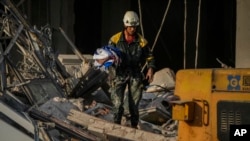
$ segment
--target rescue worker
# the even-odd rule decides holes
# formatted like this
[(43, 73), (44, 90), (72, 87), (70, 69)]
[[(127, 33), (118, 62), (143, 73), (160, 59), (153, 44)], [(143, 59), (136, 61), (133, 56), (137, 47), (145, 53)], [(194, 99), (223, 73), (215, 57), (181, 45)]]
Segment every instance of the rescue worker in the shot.
[[(127, 11), (125, 14), (123, 19), (124, 27), (122, 31), (115, 34), (111, 37), (108, 44), (117, 47), (121, 52), (121, 63), (116, 67), (115, 72), (115, 77), (112, 82), (110, 91), (111, 95), (111, 98), (113, 105), (114, 123), (121, 124), (122, 117), (124, 113), (124, 98), (126, 90), (127, 90), (128, 105), (128, 109), (130, 114), (131, 127), (137, 128), (139, 121), (139, 111), (138, 106), (142, 96), (143, 88), (143, 80), (146, 79), (149, 83), (153, 81), (153, 78), (155, 66), (155, 60), (152, 53), (149, 48), (147, 40), (141, 35), (138, 33), (137, 29), (139, 25), (139, 19), (137, 13), (133, 11)], [(142, 66), (147, 62), (147, 72), (145, 78), (142, 72)]]

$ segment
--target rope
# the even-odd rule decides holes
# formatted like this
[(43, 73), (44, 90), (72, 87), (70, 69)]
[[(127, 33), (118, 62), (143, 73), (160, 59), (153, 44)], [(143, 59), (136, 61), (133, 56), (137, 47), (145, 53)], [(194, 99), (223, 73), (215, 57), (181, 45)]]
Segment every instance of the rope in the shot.
[(201, 0), (199, 0), (198, 10), (198, 14), (197, 27), (196, 41), (196, 45), (195, 60), (195, 68), (197, 68), (198, 58), (198, 44), (199, 36), (200, 22), (200, 14)]
[[(159, 36), (163, 26), (167, 13), (168, 13), (171, 2), (171, 0), (169, 0), (168, 3), (168, 5), (167, 6), (162, 20), (161, 23), (160, 27), (156, 36), (153, 44), (151, 50), (152, 53), (154, 49)], [(145, 63), (141, 71), (142, 73), (145, 68), (147, 64), (148, 63)]]
[(152, 47), (151, 51), (155, 50), (154, 49), (159, 36), (162, 28), (167, 14), (170, 6), (171, 0), (169, 0), (168, 3), (167, 7), (165, 11), (164, 16), (161, 23), (160, 27), (157, 34), (153, 44)]
[(142, 21), (142, 15), (141, 10), (142, 12), (141, 7), (141, 2), (142, 1), (138, 0), (139, 12), (140, 21), (141, 33), (144, 38), (144, 33)]
[(184, 55), (183, 59), (184, 57), (183, 63), (183, 67), (185, 70), (186, 66), (186, 25), (187, 19), (186, 21), (187, 17), (187, 0), (184, 0), (184, 40), (183, 44), (184, 54), (182, 55)]

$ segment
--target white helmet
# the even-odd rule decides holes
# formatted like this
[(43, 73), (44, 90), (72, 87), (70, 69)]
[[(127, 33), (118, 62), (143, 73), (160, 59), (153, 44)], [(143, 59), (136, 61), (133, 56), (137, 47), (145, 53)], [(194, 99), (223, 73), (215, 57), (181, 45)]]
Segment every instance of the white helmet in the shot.
[(123, 21), (125, 26), (139, 26), (139, 19), (137, 13), (133, 11), (127, 11), (124, 16)]

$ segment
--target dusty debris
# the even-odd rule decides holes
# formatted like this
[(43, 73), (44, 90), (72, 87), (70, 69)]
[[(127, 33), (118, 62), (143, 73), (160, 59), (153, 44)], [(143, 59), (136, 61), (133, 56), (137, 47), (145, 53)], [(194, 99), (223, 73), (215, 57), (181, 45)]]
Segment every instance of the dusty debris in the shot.
[(116, 139), (130, 140), (143, 141), (151, 141), (153, 137), (155, 139), (153, 140), (162, 141), (169, 141), (170, 139), (165, 137), (165, 136), (148, 132), (141, 130), (136, 129), (124, 126), (123, 126), (109, 122), (106, 121), (99, 118), (96, 118), (87, 114), (85, 114), (81, 112), (75, 110), (71, 110), (69, 115), (68, 118), (70, 120), (74, 122), (83, 126), (87, 127), (89, 131), (90, 131), (94, 134), (102, 134), (103, 137), (102, 140), (109, 140), (110, 137), (116, 137)]
[[(174, 141), (177, 136), (177, 122), (171, 119), (171, 105), (169, 101), (179, 98), (173, 96), (174, 82), (174, 75), (170, 68), (162, 69), (167, 74), (162, 77), (162, 71), (156, 72), (156, 81), (158, 76), (161, 76), (160, 81), (152, 83), (144, 93), (140, 105), (140, 122), (139, 129), (133, 129), (129, 127), (129, 114), (124, 114), (124, 125), (117, 125), (112, 123), (112, 105), (109, 94), (105, 91), (104, 86), (108, 74), (103, 71), (95, 69), (91, 67), (91, 58), (82, 56), (72, 43), (70, 48), (73, 49), (73, 65), (68, 66), (63, 61), (71, 59), (66, 55), (58, 57), (55, 53), (51, 46), (51, 31), (49, 25), (45, 26), (40, 29), (30, 26), (21, 13), (10, 0), (2, 0), (0, 4), (5, 9), (1, 11), (0, 24), (1, 29), (0, 33), (0, 80), (1, 85), (0, 104), (0, 125), (6, 127), (2, 133), (10, 132), (21, 137), (15, 138), (1, 134), (1, 140), (42, 140), (46, 141), (51, 140), (110, 140), (118, 139), (123, 140), (151, 140)], [(71, 42), (67, 37), (61, 28), (60, 29), (69, 42)]]
[(149, 85), (151, 86), (147, 88), (146, 92), (154, 92), (168, 90), (173, 90), (175, 86), (175, 75), (173, 71), (169, 68), (164, 68), (160, 70), (156, 73), (155, 73), (153, 82)]

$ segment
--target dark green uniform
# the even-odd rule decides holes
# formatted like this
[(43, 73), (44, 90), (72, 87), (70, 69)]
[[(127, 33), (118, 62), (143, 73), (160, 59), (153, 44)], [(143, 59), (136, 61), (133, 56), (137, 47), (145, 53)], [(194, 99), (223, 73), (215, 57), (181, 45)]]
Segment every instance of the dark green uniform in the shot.
[(122, 59), (121, 63), (115, 70), (115, 76), (112, 81), (111, 88), (111, 98), (114, 106), (113, 110), (114, 116), (114, 122), (120, 124), (124, 111), (124, 96), (126, 88), (127, 86), (128, 90), (128, 106), (131, 118), (131, 126), (136, 127), (138, 123), (139, 119), (139, 115), (138, 106), (140, 100), (142, 96), (143, 84), (142, 85), (143, 76), (141, 72), (142, 67), (147, 61), (147, 67), (155, 68), (155, 61), (150, 49), (147, 45), (147, 41), (139, 34), (137, 33), (135, 37), (134, 41), (128, 44), (125, 39), (123, 32), (119, 32), (111, 37), (109, 43), (110, 44), (120, 49), (121, 53), (121, 59)]

